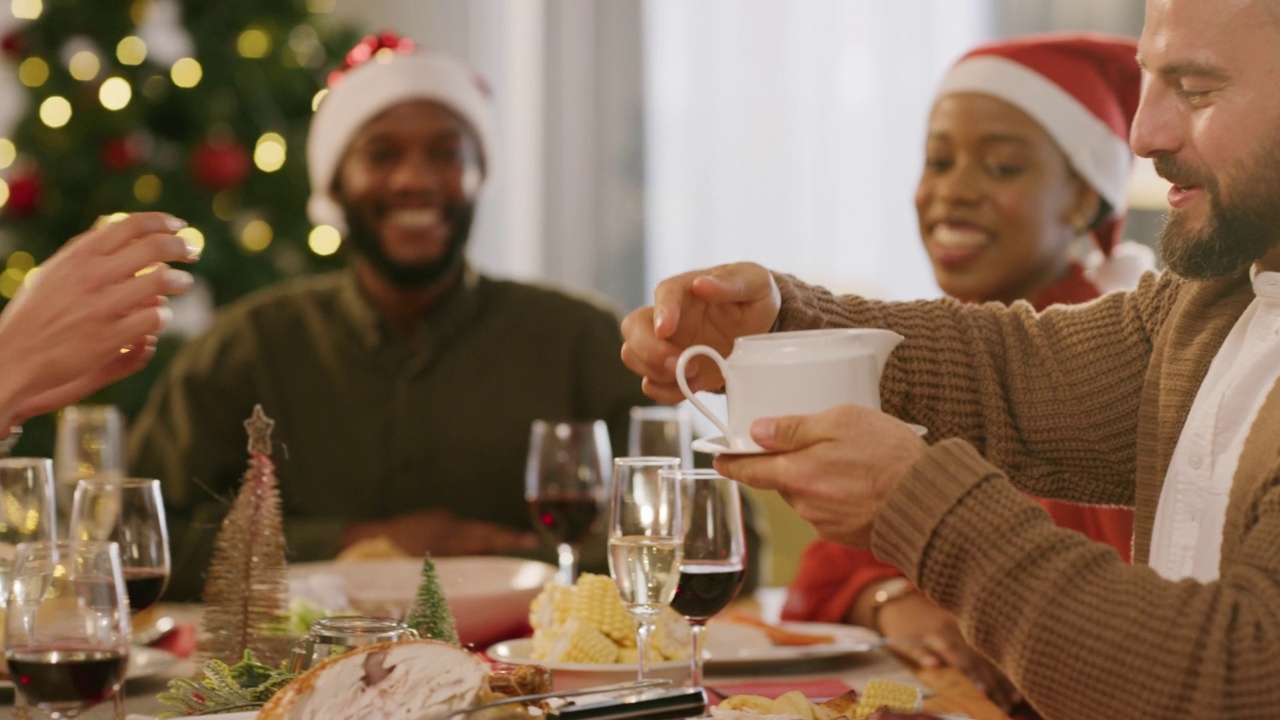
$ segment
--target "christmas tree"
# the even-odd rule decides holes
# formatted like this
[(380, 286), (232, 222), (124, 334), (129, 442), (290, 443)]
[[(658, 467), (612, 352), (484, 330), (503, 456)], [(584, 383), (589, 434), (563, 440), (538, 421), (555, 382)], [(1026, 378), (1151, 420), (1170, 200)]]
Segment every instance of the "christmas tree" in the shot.
[(272, 462), (270, 434), (274, 424), (257, 404), (250, 419), (245, 422), (249, 437), (250, 462), (241, 486), (216, 539), (203, 596), (205, 607), (203, 619), (207, 640), (200, 648), (201, 655), (230, 665), (242, 659), (246, 650), (252, 651), (264, 664), (276, 666), (285, 658), (293, 641), (283, 633), (287, 621), (288, 587), (286, 575), (285, 544), (279, 489)]
[(455, 645), (460, 645), (455, 621), (440, 583), (437, 571), (431, 557), (424, 557), (420, 584), (413, 604), (408, 615), (406, 622), (409, 627), (417, 631), (420, 637), (434, 639)]
[[(328, 71), (353, 43), (358, 33), (332, 20), (329, 0), (15, 0), (9, 10), (24, 22), (0, 41), (0, 48), (27, 93), (27, 112), (8, 137), (0, 137), (0, 301), (13, 297), (30, 270), (100, 216), (129, 211), (164, 210), (188, 220), (187, 241), (203, 247), (203, 258), (192, 269), (207, 280), (219, 304), (281, 278), (339, 266), (337, 233), (328, 228), (312, 228), (304, 213), (308, 187), (304, 159), (306, 128)], [(171, 347), (165, 347), (150, 373), (110, 389), (95, 400), (117, 404), (131, 417)], [(34, 443), (51, 442), (49, 429), (29, 426), (21, 452), (45, 449)]]

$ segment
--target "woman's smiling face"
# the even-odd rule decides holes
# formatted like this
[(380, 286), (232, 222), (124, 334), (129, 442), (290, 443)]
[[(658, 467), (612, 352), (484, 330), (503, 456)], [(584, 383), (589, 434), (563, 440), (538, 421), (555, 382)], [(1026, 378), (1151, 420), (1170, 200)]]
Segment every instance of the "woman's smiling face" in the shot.
[(959, 93), (942, 96), (932, 108), (926, 141), (926, 159), (915, 197), (921, 234), (939, 285), (948, 295), (970, 301), (1010, 301), (1034, 296), (1061, 278), (1067, 267), (1072, 243), (1079, 232), (1073, 225), (1092, 221), (1097, 210), (1097, 195), (1080, 180), (1055, 142), (1037, 122), (1017, 107), (987, 94)]

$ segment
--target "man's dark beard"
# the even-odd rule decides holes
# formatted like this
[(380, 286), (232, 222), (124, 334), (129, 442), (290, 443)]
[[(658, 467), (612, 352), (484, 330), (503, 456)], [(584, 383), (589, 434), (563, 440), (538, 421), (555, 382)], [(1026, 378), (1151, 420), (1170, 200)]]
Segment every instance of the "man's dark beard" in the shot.
[(1158, 174), (1176, 184), (1200, 185), (1207, 195), (1210, 213), (1203, 229), (1195, 231), (1186, 228), (1174, 212), (1168, 216), (1159, 241), (1160, 253), (1168, 268), (1179, 275), (1194, 279), (1208, 279), (1228, 276), (1241, 271), (1260, 259), (1280, 241), (1280, 170), (1275, 169), (1275, 161), (1280, 158), (1280, 136), (1271, 142), (1235, 180), (1235, 184), (1246, 194), (1230, 207), (1223, 204), (1218, 179), (1205, 176), (1169, 157), (1156, 157), (1153, 162)]
[(387, 255), (376, 230), (368, 225), (355, 209), (344, 203), (344, 209), (348, 224), (348, 239), (353, 249), (367, 260), (380, 275), (393, 284), (404, 289), (424, 288), (432, 285), (444, 278), (461, 264), (462, 256), (470, 231), (474, 214), (474, 206), (469, 204), (450, 214), (452, 229), (443, 255), (436, 259), (417, 263), (406, 263), (395, 260)]

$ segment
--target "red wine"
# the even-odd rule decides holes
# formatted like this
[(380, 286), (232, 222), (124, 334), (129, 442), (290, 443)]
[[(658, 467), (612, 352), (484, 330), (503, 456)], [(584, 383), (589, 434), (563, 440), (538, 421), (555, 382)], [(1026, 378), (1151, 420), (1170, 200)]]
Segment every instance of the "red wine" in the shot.
[(32, 704), (48, 708), (70, 708), (87, 707), (102, 701), (114, 693), (123, 680), (127, 665), (127, 655), (120, 652), (88, 650), (30, 650), (10, 651), (7, 658), (13, 683)]
[(162, 570), (143, 568), (125, 568), (122, 572), (126, 587), (126, 591), (131, 611), (136, 613), (149, 607), (157, 601), (167, 584), (168, 576), (166, 572)]
[(745, 577), (744, 567), (736, 565), (691, 562), (682, 564), (677, 589), (670, 606), (684, 617), (695, 619), (710, 618), (728, 605), (737, 595)]
[(539, 531), (551, 544), (556, 545), (564, 543), (573, 544), (582, 543), (597, 527), (600, 511), (600, 504), (594, 497), (579, 495), (547, 495), (536, 497), (528, 502), (534, 522)]

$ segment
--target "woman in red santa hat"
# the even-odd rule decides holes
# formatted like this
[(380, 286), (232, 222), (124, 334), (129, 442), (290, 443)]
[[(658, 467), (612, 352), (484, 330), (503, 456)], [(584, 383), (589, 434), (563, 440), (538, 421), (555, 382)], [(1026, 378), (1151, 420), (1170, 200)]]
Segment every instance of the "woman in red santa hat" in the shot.
[[(925, 164), (915, 197), (920, 229), (939, 286), (949, 295), (967, 301), (1029, 302), (1039, 310), (1052, 304), (1086, 302), (1123, 283), (1121, 264), (1150, 264), (1150, 251), (1127, 243), (1117, 252), (1125, 207), (1125, 189), (1133, 158), (1126, 140), (1141, 90), (1135, 40), (1090, 34), (1030, 36), (980, 47), (961, 58), (943, 79), (928, 121)], [(926, 666), (949, 664), (963, 669), (1007, 709), (1016, 704), (1016, 694), (996, 668), (963, 642), (954, 616), (914, 590), (895, 568), (876, 559), (869, 551), (817, 540), (806, 549), (783, 611), (784, 619), (855, 623), (877, 629), (908, 660)], [(1042, 500), (1057, 523), (1109, 544), (1126, 560), (1130, 558), (1132, 511), (1121, 508), (1083, 506)], [(1080, 237), (1088, 235), (1103, 261), (1088, 273), (1075, 258)]]

